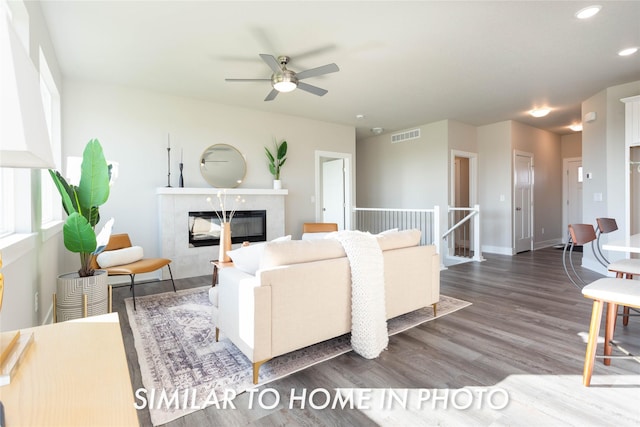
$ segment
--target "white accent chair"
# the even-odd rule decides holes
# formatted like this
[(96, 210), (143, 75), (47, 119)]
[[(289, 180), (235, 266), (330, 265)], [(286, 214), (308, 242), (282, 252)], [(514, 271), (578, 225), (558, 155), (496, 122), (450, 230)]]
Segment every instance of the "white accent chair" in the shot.
[[(612, 356), (612, 341), (615, 329), (618, 305), (640, 308), (640, 288), (635, 281), (624, 278), (601, 278), (583, 287), (581, 292), (585, 297), (593, 300), (593, 305), (583, 371), (583, 385), (588, 386), (590, 385), (594, 364), (604, 302), (607, 303), (607, 312), (605, 324), (604, 356), (604, 365), (610, 365)], [(568, 227), (572, 243), (582, 245), (596, 240), (595, 228), (590, 224), (572, 224)]]

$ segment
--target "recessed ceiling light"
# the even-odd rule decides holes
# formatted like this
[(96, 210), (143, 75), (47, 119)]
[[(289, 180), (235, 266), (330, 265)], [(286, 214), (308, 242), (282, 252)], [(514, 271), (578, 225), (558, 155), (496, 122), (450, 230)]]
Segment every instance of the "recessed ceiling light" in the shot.
[(547, 115), (548, 115), (551, 110), (548, 108), (538, 108), (531, 110), (529, 113), (531, 116), (539, 118), (539, 117), (543, 117)]
[(364, 119), (365, 117), (365, 115), (363, 114), (357, 114), (356, 117), (356, 119)]
[(592, 5), (579, 10), (575, 14), (575, 16), (579, 19), (587, 19), (594, 16), (595, 15), (601, 10), (602, 6), (598, 5)]
[(619, 51), (618, 54), (620, 56), (628, 56), (633, 54), (637, 52), (638, 51), (638, 47), (631, 47)]
[(577, 123), (569, 126), (570, 129), (575, 132), (578, 132), (583, 130), (582, 124), (581, 123)]

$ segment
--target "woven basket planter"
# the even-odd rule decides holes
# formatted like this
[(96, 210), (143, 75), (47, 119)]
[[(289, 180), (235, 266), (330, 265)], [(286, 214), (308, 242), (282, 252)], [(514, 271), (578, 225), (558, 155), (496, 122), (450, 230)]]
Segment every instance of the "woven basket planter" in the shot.
[[(54, 304), (55, 311), (53, 320), (58, 322), (90, 316), (105, 314), (109, 313), (109, 294), (108, 275), (106, 270), (95, 270), (94, 276), (80, 277), (77, 272), (62, 275), (57, 278), (57, 283)], [(86, 295), (86, 309), (85, 306), (85, 299), (84, 295)]]

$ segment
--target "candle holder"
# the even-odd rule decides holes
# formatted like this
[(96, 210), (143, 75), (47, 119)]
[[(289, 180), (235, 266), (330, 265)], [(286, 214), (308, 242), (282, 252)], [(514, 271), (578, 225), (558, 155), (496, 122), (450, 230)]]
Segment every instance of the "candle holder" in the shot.
[(180, 176), (179, 177), (179, 187), (182, 188), (184, 187), (183, 170), (183, 162), (179, 163)]
[(167, 147), (168, 161), (168, 165), (167, 182), (167, 186), (165, 187), (171, 187), (170, 182), (170, 162), (171, 164), (170, 157), (170, 152), (171, 148), (169, 147)]

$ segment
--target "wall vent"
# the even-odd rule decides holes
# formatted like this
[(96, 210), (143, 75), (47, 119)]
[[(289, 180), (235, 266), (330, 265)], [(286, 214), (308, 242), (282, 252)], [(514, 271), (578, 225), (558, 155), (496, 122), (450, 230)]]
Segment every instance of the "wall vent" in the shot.
[(391, 142), (393, 143), (397, 143), (406, 141), (420, 138), (420, 129), (418, 128), (419, 129), (415, 129), (391, 135)]

